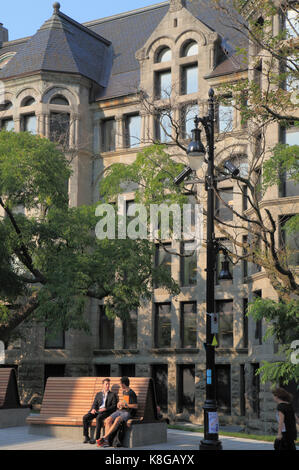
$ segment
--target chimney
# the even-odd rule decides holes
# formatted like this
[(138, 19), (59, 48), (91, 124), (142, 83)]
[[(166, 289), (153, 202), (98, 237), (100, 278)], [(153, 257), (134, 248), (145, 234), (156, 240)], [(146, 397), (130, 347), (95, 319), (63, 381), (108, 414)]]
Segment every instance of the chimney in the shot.
[(185, 7), (186, 7), (186, 0), (170, 0), (170, 6), (169, 11), (172, 12), (178, 11)]
[(5, 28), (4, 28), (2, 23), (0, 21), (0, 49), (2, 46), (3, 42), (9, 41), (8, 40), (8, 30)]

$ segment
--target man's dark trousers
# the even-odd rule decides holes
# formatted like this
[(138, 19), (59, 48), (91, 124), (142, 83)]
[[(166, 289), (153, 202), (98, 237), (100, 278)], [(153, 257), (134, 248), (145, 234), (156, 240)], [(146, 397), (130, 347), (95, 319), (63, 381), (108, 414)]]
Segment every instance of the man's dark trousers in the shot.
[(112, 413), (110, 412), (105, 411), (101, 412), (97, 412), (95, 413), (94, 414), (90, 412), (86, 414), (83, 418), (83, 433), (86, 438), (88, 435), (90, 423), (92, 422), (92, 420), (96, 418), (96, 431), (95, 438), (96, 440), (100, 438), (101, 427), (103, 426), (103, 421)]

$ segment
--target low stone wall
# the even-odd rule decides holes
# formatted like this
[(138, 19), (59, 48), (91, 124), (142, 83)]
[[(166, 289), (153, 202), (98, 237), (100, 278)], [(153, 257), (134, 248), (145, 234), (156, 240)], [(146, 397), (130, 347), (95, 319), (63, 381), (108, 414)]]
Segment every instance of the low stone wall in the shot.
[(4, 409), (0, 410), (0, 428), (3, 428), (19, 426), (25, 426), (26, 424), (26, 419), (29, 415), (31, 411), (30, 408), (18, 408), (14, 409)]

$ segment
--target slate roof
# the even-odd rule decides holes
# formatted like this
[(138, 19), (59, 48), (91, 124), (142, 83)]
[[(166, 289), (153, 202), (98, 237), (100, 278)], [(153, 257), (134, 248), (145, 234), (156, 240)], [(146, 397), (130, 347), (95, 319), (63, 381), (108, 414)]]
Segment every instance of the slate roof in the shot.
[(4, 46), (0, 51), (1, 54), (17, 48), (17, 53), (4, 68), (0, 72), (0, 79), (12, 78), (17, 76), (28, 75), (40, 71), (50, 71), (80, 74), (92, 80), (99, 85), (104, 87), (107, 86), (112, 64), (112, 60), (110, 42), (103, 38), (97, 34), (58, 11), (53, 13), (52, 17), (38, 30), (36, 34), (20, 45), (14, 45), (11, 49), (8, 42)]
[[(71, 73), (78, 73), (89, 78), (105, 89), (95, 99), (105, 99), (134, 93), (139, 83), (139, 64), (135, 56), (136, 51), (142, 47), (168, 11), (169, 1), (143, 8), (122, 14), (89, 22), (81, 25), (59, 11), (54, 12), (51, 18), (32, 37), (20, 42), (16, 41), (5, 43), (0, 51), (0, 57), (4, 52), (17, 51), (16, 55), (0, 73), (0, 79), (31, 73), (41, 70)], [(210, 77), (234, 72), (246, 68), (234, 55), (235, 47), (244, 44), (245, 40), (243, 36), (232, 29), (221, 15), (211, 7), (209, 0), (199, 0), (195, 2), (186, 1), (186, 8), (199, 20), (221, 36), (223, 49), (226, 53), (228, 58), (216, 66)]]

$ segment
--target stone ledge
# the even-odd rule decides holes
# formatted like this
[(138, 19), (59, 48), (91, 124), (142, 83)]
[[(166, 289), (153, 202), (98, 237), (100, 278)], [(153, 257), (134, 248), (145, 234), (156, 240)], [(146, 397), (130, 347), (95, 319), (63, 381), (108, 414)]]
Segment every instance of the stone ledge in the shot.
[(14, 427), (19, 426), (25, 426), (26, 424), (26, 419), (29, 415), (31, 411), (29, 407), (27, 408), (23, 407), (25, 408), (5, 409), (1, 409), (0, 412), (0, 428)]

